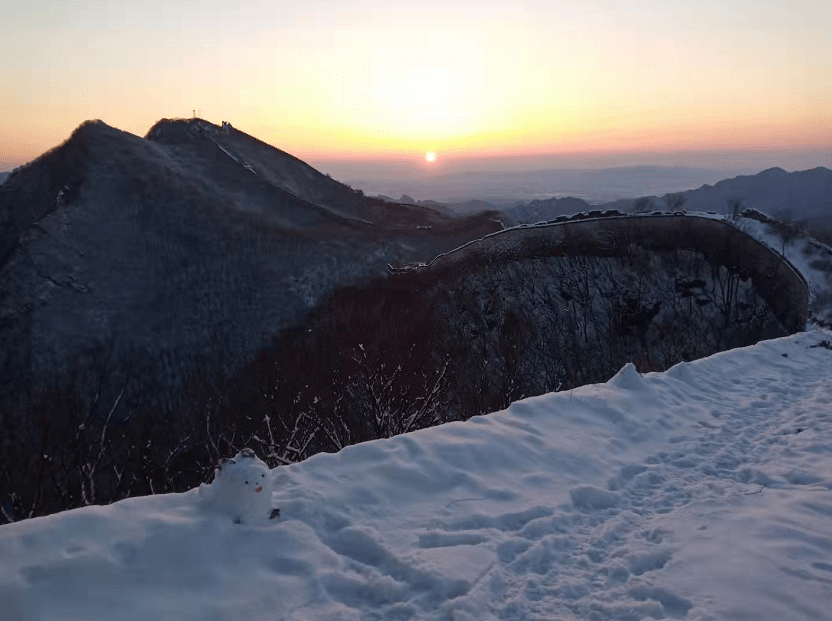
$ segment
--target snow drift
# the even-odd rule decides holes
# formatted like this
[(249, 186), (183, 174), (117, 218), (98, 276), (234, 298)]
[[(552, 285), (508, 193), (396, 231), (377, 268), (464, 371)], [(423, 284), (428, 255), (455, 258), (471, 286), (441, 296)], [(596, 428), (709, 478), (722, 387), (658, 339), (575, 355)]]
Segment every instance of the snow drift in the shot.
[(495, 414), (356, 446), (264, 473), (273, 489), (269, 503), (283, 511), (278, 519), (236, 524), (229, 514), (210, 510), (199, 491), (126, 500), (109, 506), (95, 506), (0, 527), (0, 596), (4, 619), (446, 619), (458, 621), (476, 619), (825, 619), (832, 596), (832, 357), (830, 332), (812, 332), (770, 341), (642, 376), (630, 364), (608, 383), (527, 399)]

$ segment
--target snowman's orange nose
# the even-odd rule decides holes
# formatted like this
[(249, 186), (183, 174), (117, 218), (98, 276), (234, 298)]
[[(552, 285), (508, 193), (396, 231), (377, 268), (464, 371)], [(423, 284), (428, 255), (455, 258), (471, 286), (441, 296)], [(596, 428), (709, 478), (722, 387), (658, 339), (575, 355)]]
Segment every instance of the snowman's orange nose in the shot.
[(262, 491), (263, 487), (262, 486), (258, 486), (260, 487), (255, 488), (255, 491), (258, 492)]

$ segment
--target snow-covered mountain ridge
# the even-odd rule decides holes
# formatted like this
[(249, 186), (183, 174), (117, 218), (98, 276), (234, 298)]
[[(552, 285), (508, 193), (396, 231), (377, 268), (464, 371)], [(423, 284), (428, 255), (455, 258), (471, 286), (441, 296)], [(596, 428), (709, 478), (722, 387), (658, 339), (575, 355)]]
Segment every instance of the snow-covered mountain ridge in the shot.
[(0, 527), (0, 594), (6, 619), (511, 619), (824, 619), (832, 591), (832, 451), (828, 450), (832, 432), (832, 332), (816, 331), (760, 343), (641, 377), (630, 364), (607, 383), (520, 401), (503, 412), (352, 447), (272, 471), (273, 499), (282, 516), (263, 525), (238, 524), (205, 506), (198, 491), (127, 500), (105, 507), (89, 507)]
[[(198, 119), (159, 121), (144, 139), (97, 121), (84, 123), (62, 144), (12, 173), (0, 188), (0, 342), (0, 380), (0, 412), (18, 400), (16, 394), (39, 390), (38, 383), (61, 383), (61, 374), (79, 373), (93, 351), (110, 350), (115, 372), (155, 387), (127, 388), (124, 404), (167, 393), (174, 402), (189, 377), (199, 376), (221, 359), (225, 372), (244, 363), (269, 342), (270, 336), (297, 323), (333, 289), (383, 273), (389, 260), (422, 260), (500, 227), (491, 217), (454, 218), (421, 206), (383, 203), (334, 180), (292, 156), (226, 125), (219, 127)], [(137, 365), (150, 372), (140, 381)]]

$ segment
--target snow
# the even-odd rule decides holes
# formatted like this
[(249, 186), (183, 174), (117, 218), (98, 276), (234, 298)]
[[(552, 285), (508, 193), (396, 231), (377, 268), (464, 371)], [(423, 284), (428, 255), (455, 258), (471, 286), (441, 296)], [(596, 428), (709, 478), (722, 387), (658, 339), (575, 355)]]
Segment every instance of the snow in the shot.
[(819, 298), (828, 297), (832, 291), (832, 272), (819, 269), (816, 262), (820, 258), (825, 256), (827, 263), (832, 262), (832, 250), (814, 239), (804, 236), (797, 237), (784, 247), (782, 240), (769, 225), (750, 218), (740, 218), (738, 224), (746, 233), (769, 247), (778, 254), (784, 254), (785, 258), (801, 273), (808, 284), (813, 301), (814, 313), (823, 321), (832, 322), (832, 305), (817, 304)]
[(216, 469), (213, 483), (209, 485), (204, 484), (199, 487), (200, 497), (206, 508), (231, 516), (234, 523), (258, 524), (271, 519), (272, 478), (268, 466), (250, 449), (245, 449), (231, 459), (222, 460)]
[(282, 509), (278, 519), (234, 522), (234, 510), (251, 502), (219, 489), (240, 490), (221, 478), (199, 491), (131, 499), (103, 507), (94, 506), (0, 527), (0, 599), (3, 619), (288, 619), (297, 620), (428, 619), (455, 621), (501, 619), (599, 619), (685, 618), (698, 621), (741, 619), (829, 619), (832, 575), (832, 350), (817, 344), (832, 341), (832, 332), (817, 330), (722, 353), (660, 373), (639, 375), (631, 364), (607, 383), (526, 399), (501, 412), (315, 456), (305, 462), (265, 472), (271, 492), (268, 505)]

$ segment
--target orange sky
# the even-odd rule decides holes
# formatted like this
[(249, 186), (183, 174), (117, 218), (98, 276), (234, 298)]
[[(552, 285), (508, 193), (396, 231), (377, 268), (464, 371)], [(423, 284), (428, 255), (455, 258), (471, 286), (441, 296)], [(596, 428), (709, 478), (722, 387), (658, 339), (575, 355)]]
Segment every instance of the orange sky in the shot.
[(34, 0), (5, 8), (0, 30), (0, 167), (25, 162), (64, 140), (81, 121), (93, 118), (142, 136), (159, 118), (191, 116), (193, 108), (211, 122), (230, 121), (234, 126), (305, 159), (411, 158), (435, 150), (440, 161), (445, 157), (582, 152), (805, 149), (829, 155), (832, 145), (832, 6), (828, 0), (757, 1), (743, 0), (608, 0), (500, 2), (406, 2), (373, 0), (186, 4), (151, 0), (135, 3), (108, 1), (69, 3)]

